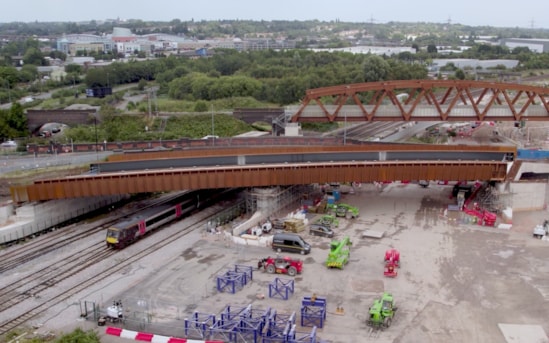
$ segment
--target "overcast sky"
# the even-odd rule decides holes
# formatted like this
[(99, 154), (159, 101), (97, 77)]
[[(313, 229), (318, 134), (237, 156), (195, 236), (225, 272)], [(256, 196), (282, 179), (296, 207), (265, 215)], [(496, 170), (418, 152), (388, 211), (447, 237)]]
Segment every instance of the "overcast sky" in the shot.
[(508, 1), (484, 0), (388, 0), (384, 1), (366, 0), (279, 0), (275, 1), (251, 0), (91, 0), (3, 0), (4, 4), (0, 13), (0, 22), (20, 21), (24, 22), (41, 21), (75, 21), (100, 20), (117, 18), (168, 21), (175, 19), (186, 21), (193, 19), (196, 21), (226, 19), (267, 20), (314, 20), (329, 21), (338, 19), (341, 21), (386, 23), (390, 21), (407, 22), (429, 22), (438, 23), (449, 22), (477, 26), (485, 25), (498, 27), (549, 28), (549, 0), (530, 0), (514, 2)]

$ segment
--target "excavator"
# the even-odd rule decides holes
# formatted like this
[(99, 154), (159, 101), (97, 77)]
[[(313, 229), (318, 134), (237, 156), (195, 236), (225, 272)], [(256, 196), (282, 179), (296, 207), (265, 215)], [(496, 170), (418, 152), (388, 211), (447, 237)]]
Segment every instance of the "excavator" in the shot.
[(346, 237), (340, 240), (335, 240), (330, 243), (330, 251), (328, 255), (328, 259), (326, 260), (325, 265), (329, 268), (336, 268), (343, 269), (344, 265), (348, 263), (350, 255), (350, 248), (349, 248), (352, 244), (349, 237)]

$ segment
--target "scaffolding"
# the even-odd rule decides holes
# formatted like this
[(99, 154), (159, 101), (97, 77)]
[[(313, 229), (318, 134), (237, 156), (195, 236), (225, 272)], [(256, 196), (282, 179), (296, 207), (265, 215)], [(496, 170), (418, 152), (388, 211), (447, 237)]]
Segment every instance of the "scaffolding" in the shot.
[(308, 192), (311, 186), (297, 185), (286, 187), (253, 188), (246, 193), (246, 209), (247, 213), (254, 213), (257, 211), (261, 211), (265, 213), (275, 213), (294, 204), (299, 203), (303, 194)]
[(511, 193), (501, 193), (496, 187), (489, 185), (483, 185), (476, 196), (475, 201), (478, 203), (480, 207), (486, 210), (497, 214), (501, 214), (504, 209), (511, 206), (511, 200), (512, 198)]

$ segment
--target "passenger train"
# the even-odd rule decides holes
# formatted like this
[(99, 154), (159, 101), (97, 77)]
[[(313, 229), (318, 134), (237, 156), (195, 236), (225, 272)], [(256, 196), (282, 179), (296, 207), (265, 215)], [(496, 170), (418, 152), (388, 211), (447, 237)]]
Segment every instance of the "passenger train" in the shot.
[(106, 242), (108, 247), (117, 248), (123, 248), (131, 244), (148, 233), (164, 225), (190, 213), (199, 208), (200, 204), (200, 198), (204, 196), (208, 197), (213, 190), (208, 191), (194, 191), (189, 193), (175, 201), (148, 209), (132, 217), (128, 217), (117, 223), (111, 226), (107, 229)]

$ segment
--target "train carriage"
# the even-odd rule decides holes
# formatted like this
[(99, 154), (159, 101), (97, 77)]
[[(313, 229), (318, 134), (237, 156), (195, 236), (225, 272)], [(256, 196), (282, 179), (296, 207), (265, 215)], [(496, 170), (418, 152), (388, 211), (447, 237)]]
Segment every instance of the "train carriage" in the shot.
[(150, 232), (196, 209), (198, 204), (194, 198), (187, 198), (181, 202), (163, 205), (148, 209), (133, 217), (125, 219), (113, 225), (107, 229), (107, 235), (106, 240), (107, 246), (115, 248), (122, 248), (130, 244)]

